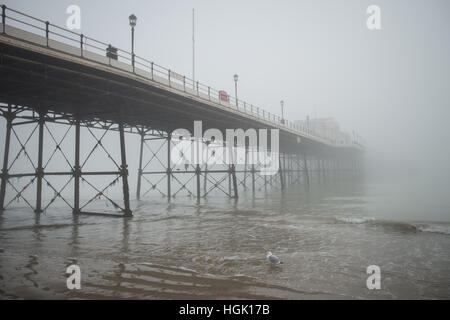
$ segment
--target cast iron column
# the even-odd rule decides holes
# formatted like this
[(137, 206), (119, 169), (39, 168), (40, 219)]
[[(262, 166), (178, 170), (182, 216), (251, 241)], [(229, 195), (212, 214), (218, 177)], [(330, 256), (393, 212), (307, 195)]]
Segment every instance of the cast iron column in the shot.
[(80, 158), (80, 120), (78, 116), (76, 120), (75, 133), (75, 162), (73, 174), (74, 178), (74, 206), (73, 213), (75, 214), (79, 214), (80, 212), (80, 179), (81, 175)]
[(44, 116), (45, 116), (44, 112), (40, 111), (39, 116), (39, 123), (38, 158), (38, 165), (36, 169), (37, 185), (37, 189), (36, 204), (35, 213), (42, 213), (42, 181), (44, 174), (42, 164), (43, 166), (43, 153), (44, 131), (44, 127), (45, 121)]
[(201, 190), (200, 181), (200, 174), (201, 170), (200, 168), (200, 164), (198, 164), (196, 165), (196, 169), (195, 174), (196, 174), (197, 192), (197, 199), (198, 203), (200, 201), (201, 193), (200, 188)]
[(121, 146), (121, 173), (123, 185), (123, 189), (124, 211), (124, 215), (127, 216), (132, 216), (132, 213), (130, 209), (129, 196), (128, 172), (126, 157), (125, 140), (123, 122), (121, 118), (119, 122), (120, 148)]
[(168, 132), (167, 143), (167, 196), (169, 201), (171, 198), (171, 174), (172, 176), (171, 167), (171, 134), (172, 133)]
[(140, 200), (141, 187), (142, 171), (143, 151), (145, 134), (144, 131), (144, 129), (142, 129), (142, 130), (140, 133), (141, 137), (140, 146), (139, 165), (138, 170), (138, 176), (137, 185), (136, 196), (137, 200)]
[(233, 182), (234, 196), (235, 199), (238, 199), (238, 189), (236, 175), (235, 164), (232, 164), (231, 166), (232, 182)]
[(304, 167), (305, 175), (307, 183), (307, 186), (311, 185), (310, 184), (309, 174), (308, 170), (308, 166), (307, 161), (306, 154), (303, 155), (304, 163)]
[(281, 190), (284, 190), (285, 189), (284, 176), (283, 178), (284, 170), (282, 169), (281, 154), (280, 152), (279, 154), (279, 170), (280, 178)]
[(8, 105), (8, 112), (6, 117), (7, 123), (5, 142), (4, 157), (3, 164), (3, 168), (1, 174), (0, 198), (0, 211), (4, 211), (4, 204), (6, 189), (8, 178), (8, 168), (9, 158), (10, 140), (12, 127), (12, 123), (14, 116), (11, 111), (11, 107), (12, 106)]

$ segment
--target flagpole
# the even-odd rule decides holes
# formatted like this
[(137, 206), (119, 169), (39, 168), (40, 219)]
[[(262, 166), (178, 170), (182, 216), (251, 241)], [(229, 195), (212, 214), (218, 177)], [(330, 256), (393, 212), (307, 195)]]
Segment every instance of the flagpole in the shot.
[(192, 71), (193, 87), (194, 91), (195, 89), (195, 32), (194, 34), (195, 28), (194, 30), (195, 24), (194, 25), (195, 20), (194, 9), (192, 9)]

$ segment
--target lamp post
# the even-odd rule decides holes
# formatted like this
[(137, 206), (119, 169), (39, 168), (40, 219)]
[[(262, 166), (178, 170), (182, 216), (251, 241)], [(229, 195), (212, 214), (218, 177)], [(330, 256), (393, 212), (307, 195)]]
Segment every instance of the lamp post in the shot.
[(132, 37), (131, 53), (132, 57), (132, 64), (134, 70), (135, 62), (134, 45), (134, 28), (136, 25), (137, 17), (133, 14), (129, 16), (129, 22), (131, 27)]
[(282, 100), (280, 101), (281, 109), (281, 122), (283, 125), (285, 121), (284, 120), (284, 101)]
[(236, 74), (234, 75), (235, 89), (235, 94), (236, 102), (236, 106), (238, 106), (238, 102), (237, 89), (238, 75)]

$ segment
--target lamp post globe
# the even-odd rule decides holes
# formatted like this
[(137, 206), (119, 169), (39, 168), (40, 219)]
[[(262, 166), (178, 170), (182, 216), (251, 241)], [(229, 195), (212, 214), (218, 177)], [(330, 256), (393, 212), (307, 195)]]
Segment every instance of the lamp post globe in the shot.
[(137, 18), (134, 14), (131, 14), (129, 17), (129, 22), (131, 27), (134, 28), (136, 26)]

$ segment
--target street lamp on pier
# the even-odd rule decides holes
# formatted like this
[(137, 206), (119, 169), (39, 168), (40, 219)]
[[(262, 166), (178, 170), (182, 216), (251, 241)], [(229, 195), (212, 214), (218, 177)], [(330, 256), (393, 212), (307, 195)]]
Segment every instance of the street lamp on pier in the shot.
[(134, 27), (136, 26), (137, 18), (134, 14), (133, 14), (129, 16), (129, 22), (131, 27), (132, 37), (131, 35), (132, 39), (131, 51), (132, 59), (132, 65), (134, 69), (135, 63), (134, 45)]
[(235, 89), (235, 94), (236, 102), (236, 106), (238, 106), (238, 102), (237, 89), (238, 75), (236, 74), (234, 75)]

